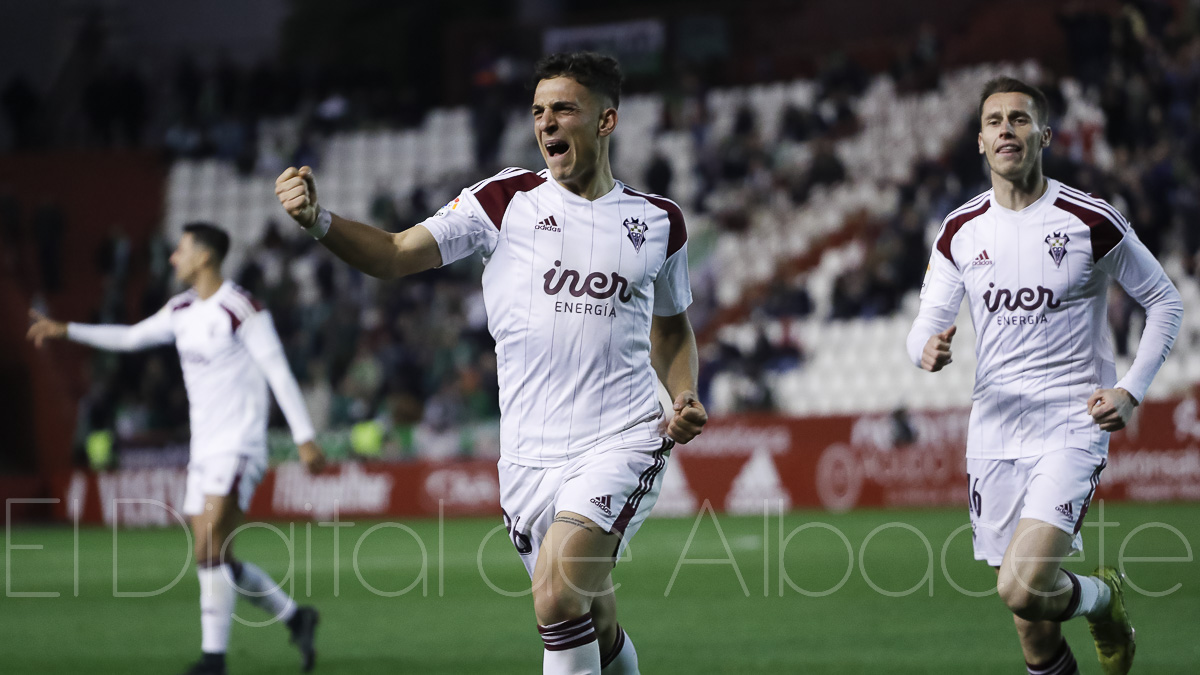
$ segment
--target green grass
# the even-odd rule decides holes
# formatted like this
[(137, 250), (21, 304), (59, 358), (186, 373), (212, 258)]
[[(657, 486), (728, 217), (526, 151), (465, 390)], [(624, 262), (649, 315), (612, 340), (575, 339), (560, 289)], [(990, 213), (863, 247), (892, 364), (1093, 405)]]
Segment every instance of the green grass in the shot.
[[(788, 576), (798, 587), (827, 594), (811, 598), (785, 585), (780, 596), (780, 518), (745, 517), (720, 517), (719, 524), (737, 565), (695, 562), (728, 558), (713, 518), (648, 521), (632, 544), (632, 557), (616, 570), (621, 621), (635, 641), (644, 673), (1019, 673), (1023, 664), (1008, 612), (996, 597), (969, 597), (954, 589), (947, 577), (970, 592), (992, 589), (994, 572), (971, 559), (969, 530), (949, 541), (944, 572), (940, 557), (948, 536), (967, 521), (965, 509), (849, 513), (792, 512), (783, 517), (784, 535), (807, 523), (825, 523), (845, 536), (854, 554), (832, 529), (810, 528), (793, 536), (784, 559)], [(528, 585), (525, 573), (502, 530), (483, 544), (498, 518), (446, 521), (405, 521), (427, 546), (427, 582), (398, 597), (375, 596), (359, 578), (383, 591), (399, 591), (419, 578), (423, 556), (415, 539), (399, 529), (378, 529), (363, 539), (372, 521), (341, 528), (335, 557), (333, 530), (300, 524), (277, 524), (295, 544), (294, 594), (321, 610), (318, 673), (368, 675), (379, 673), (540, 673), (541, 648), (528, 596), (511, 597), (490, 588), (478, 571), (477, 559), (495, 587), (518, 594)], [(9, 533), (13, 545), (41, 544), (43, 550), (11, 549), (3, 564), (9, 592), (0, 601), (0, 672), (11, 675), (62, 673), (176, 673), (199, 651), (198, 588), (193, 567), (188, 567), (177, 584), (151, 597), (113, 597), (114, 549), (111, 529), (82, 529), (79, 534), (78, 596), (74, 591), (73, 532), (70, 528), (17, 528)], [(1195, 673), (1200, 662), (1200, 562), (1132, 562), (1126, 568), (1133, 582), (1150, 592), (1179, 589), (1160, 598), (1126, 591), (1140, 640), (1135, 673)], [(1200, 505), (1106, 505), (1105, 561), (1114, 563), (1124, 542), (1126, 557), (1189, 557), (1190, 547), (1200, 542)], [(117, 541), (117, 591), (147, 592), (167, 586), (182, 571), (190, 549), (183, 530), (120, 531)], [(291, 674), (298, 663), (281, 626), (249, 627), (235, 623), (229, 655), (230, 673)], [(279, 578), (287, 572), (288, 548), (274, 532), (257, 527), (240, 534), (236, 552)], [(1085, 623), (1077, 619), (1064, 628), (1084, 673), (1098, 673)], [(1090, 572), (1099, 558), (1097, 527), (1087, 527), (1085, 559), (1069, 567)], [(60, 592), (56, 598), (11, 597), (12, 592)], [(242, 602), (238, 614), (256, 622), (264, 617)], [(1180, 534), (1156, 526), (1131, 535), (1140, 524), (1165, 522)], [(932, 551), (932, 597), (926, 574), (930, 559), (923, 537)], [(1101, 513), (1096, 504), (1088, 518), (1094, 524)]]

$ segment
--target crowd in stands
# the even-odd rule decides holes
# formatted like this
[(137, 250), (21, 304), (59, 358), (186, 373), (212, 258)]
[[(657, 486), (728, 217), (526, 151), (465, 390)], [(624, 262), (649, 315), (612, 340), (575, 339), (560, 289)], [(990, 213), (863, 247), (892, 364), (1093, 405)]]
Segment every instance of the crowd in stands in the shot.
[[(498, 413), (496, 364), (479, 288), (480, 262), (458, 264), (397, 283), (382, 284), (349, 269), (281, 218), (247, 257), (248, 264), (227, 273), (269, 306), (319, 429), (338, 429), (372, 420), (399, 431), (392, 447), (399, 456), (414, 448), (410, 435), (447, 433), (466, 422), (493, 423)], [(1070, 70), (1041, 82), (1052, 103), (1054, 119), (1063, 114), (1065, 77), (1077, 82), (1105, 114), (1102, 125), (1058, 135), (1045, 156), (1046, 174), (1108, 199), (1128, 217), (1151, 250), (1159, 256), (1181, 244), (1187, 274), (1200, 269), (1200, 31), (1196, 14), (1156, 1), (1130, 1), (1113, 13), (1084, 4), (1066, 9), (1060, 19), (1075, 59)], [(222, 63), (204, 72), (185, 60), (176, 68), (170, 89), (168, 122), (160, 126), (162, 146), (175, 158), (218, 157), (266, 174), (280, 165), (319, 163), (319, 137), (356, 125), (412, 126), (424, 111), (402, 92), (389, 94), (372, 83), (296, 82), (267, 66), (244, 72)], [(849, 59), (831, 58), (819, 76), (819, 93), (813, 109), (787, 108), (777, 138), (764, 138), (753, 108), (740, 110), (727, 137), (714, 138), (699, 78), (685, 77), (667, 97), (662, 130), (688, 130), (697, 144), (698, 199), (684, 210), (710, 216), (722, 231), (741, 232), (762, 204), (804, 205), (817, 187), (835, 185), (848, 178), (835, 143), (859, 130), (853, 103), (870, 78)], [(920, 285), (929, 252), (929, 232), (951, 210), (989, 186), (975, 143), (978, 122), (971, 116), (940, 159), (921, 163), (900, 191), (899, 207), (890, 218), (864, 223), (856, 236), (864, 254), (834, 282), (827, 319), (872, 318), (896, 313), (905, 294)], [(174, 357), (162, 351), (114, 361), (98, 354), (87, 420), (91, 427), (108, 425), (124, 436), (179, 432), (187, 414)], [(723, 369), (736, 369), (759, 381), (765, 373), (803, 367), (804, 345), (770, 340), (762, 330), (752, 351), (717, 343), (703, 346), (702, 380)], [(925, 27), (889, 73), (903, 93), (937, 88), (941, 72), (939, 40)], [(749, 320), (805, 318), (818, 307), (800, 275), (779, 280)], [(420, 221), (435, 209), (420, 190), (410, 195), (377, 194), (370, 211), (374, 224), (394, 231)], [(480, 139), (498, 139), (510, 96), (495, 84), (495, 69), (481, 68), (475, 124)], [(169, 286), (168, 242), (158, 241), (143, 316), (162, 306)], [(154, 115), (91, 111), (97, 127), (137, 137), (139, 121)], [(634, 183), (671, 197), (671, 165), (660, 155)], [(1125, 354), (1132, 302), (1117, 290), (1111, 296), (1118, 351)], [(301, 122), (274, 142), (260, 142), (261, 121), (299, 110)], [(12, 126), (23, 123), (13, 108), (28, 107), (28, 94), (10, 87), (2, 97)], [(769, 390), (746, 391), (741, 410), (772, 410)], [(494, 165), (495, 143), (481, 142), (475, 148), (483, 176)], [(134, 87), (129, 73), (114, 73), (95, 87)], [(699, 309), (710, 303), (702, 282), (695, 284)], [(789, 150), (800, 144), (812, 151), (800, 163)], [(107, 321), (137, 318), (105, 315)]]

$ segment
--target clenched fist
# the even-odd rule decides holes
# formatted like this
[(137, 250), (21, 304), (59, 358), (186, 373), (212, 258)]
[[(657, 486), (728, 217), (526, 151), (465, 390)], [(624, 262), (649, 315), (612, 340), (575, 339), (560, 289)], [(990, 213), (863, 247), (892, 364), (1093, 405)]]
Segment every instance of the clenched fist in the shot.
[(315, 181), (311, 167), (305, 166), (298, 169), (290, 166), (276, 179), (275, 192), (281, 204), (288, 214), (304, 228), (312, 227), (316, 222), (317, 216), (319, 211)]
[(1134, 409), (1139, 403), (1129, 392), (1122, 388), (1098, 389), (1089, 398), (1087, 402), (1088, 412), (1103, 431), (1114, 432), (1125, 428), (1132, 417)]
[(310, 474), (318, 474), (323, 471), (326, 465), (326, 459), (320, 447), (312, 439), (298, 446), (298, 454), (301, 461)]
[(931, 372), (937, 372), (952, 362), (951, 342), (956, 332), (956, 326), (952, 326), (941, 333), (931, 336), (922, 352), (921, 368)]
[(674, 401), (672, 416), (663, 420), (660, 431), (680, 444), (686, 444), (702, 432), (702, 428), (708, 420), (705, 408), (691, 391), (684, 391)]

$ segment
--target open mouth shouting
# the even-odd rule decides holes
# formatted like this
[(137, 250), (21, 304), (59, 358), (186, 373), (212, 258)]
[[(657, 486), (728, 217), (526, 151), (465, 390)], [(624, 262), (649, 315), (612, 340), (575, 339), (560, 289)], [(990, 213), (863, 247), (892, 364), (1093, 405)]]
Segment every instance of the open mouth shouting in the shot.
[(552, 158), (564, 154), (569, 150), (570, 146), (566, 141), (559, 139), (552, 139), (545, 141), (544, 146), (546, 151), (547, 157)]

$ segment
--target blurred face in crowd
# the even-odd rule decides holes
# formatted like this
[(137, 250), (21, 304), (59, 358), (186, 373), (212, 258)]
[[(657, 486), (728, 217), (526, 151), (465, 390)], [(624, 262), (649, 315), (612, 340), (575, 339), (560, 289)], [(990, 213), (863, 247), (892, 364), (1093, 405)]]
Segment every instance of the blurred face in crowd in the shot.
[(603, 95), (597, 95), (570, 77), (555, 77), (542, 80), (537, 85), (532, 106), (535, 134), (542, 155), (553, 178), (576, 192), (582, 191), (608, 158), (604, 143), (617, 124), (617, 111)]
[(209, 264), (213, 254), (208, 248), (196, 242), (190, 233), (183, 233), (175, 250), (170, 257), (170, 262), (174, 267), (177, 280), (191, 286), (195, 281), (198, 271)]
[(981, 131), (978, 138), (980, 154), (984, 155), (992, 173), (1012, 182), (1020, 182), (1037, 169), (1040, 174), (1041, 150), (1049, 145), (1051, 132), (1045, 121), (1037, 119), (1034, 101), (1029, 95), (1017, 92), (1004, 92), (991, 95), (984, 102), (981, 120)]

